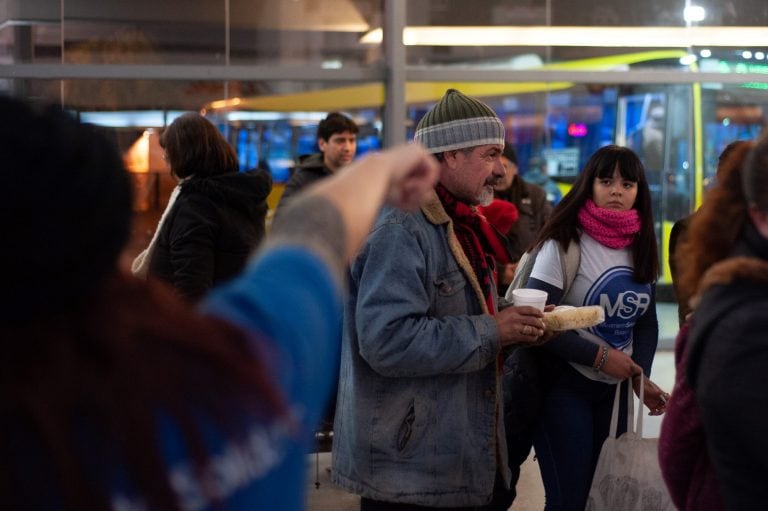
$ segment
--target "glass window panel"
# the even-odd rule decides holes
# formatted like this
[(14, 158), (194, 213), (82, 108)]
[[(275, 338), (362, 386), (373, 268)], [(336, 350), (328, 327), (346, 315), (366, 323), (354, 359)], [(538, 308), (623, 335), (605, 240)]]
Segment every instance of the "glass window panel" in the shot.
[(27, 63), (59, 63), (61, 59), (61, 25), (57, 16), (55, 19), (45, 20), (7, 20), (4, 24), (0, 19), (0, 64)]
[(277, 0), (258, 2), (232, 2), (231, 12), (232, 26), (232, 41), (231, 64), (276, 64), (291, 65), (320, 64), (329, 70), (352, 66), (368, 66), (379, 62), (382, 57), (380, 44), (366, 44), (359, 41), (372, 27), (381, 25), (383, 3), (379, 0), (326, 0), (322, 2), (299, 0), (288, 2)]
[(65, 2), (63, 26), (65, 42), (64, 62), (79, 64), (226, 64), (225, 25), (225, 0), (187, 0), (171, 2), (158, 2), (151, 0), (134, 0), (130, 2), (108, 0), (100, 2)]
[[(633, 148), (644, 162), (652, 196), (656, 234), (659, 240), (659, 256), (662, 263), (661, 283), (669, 283), (667, 250), (670, 230), (675, 221), (694, 211), (716, 169), (717, 157), (724, 147), (733, 140), (754, 138), (765, 128), (768, 105), (768, 89), (754, 84), (740, 86), (717, 83), (676, 85), (664, 84), (596, 84), (582, 85), (570, 83), (506, 84), (508, 92), (499, 94), (499, 84), (467, 83), (459, 89), (488, 103), (499, 115), (506, 127), (506, 140), (514, 146), (518, 155), (520, 173), (526, 179), (553, 190), (548, 194), (556, 201), (558, 194), (553, 185), (564, 195), (593, 152), (603, 145), (615, 143)], [(452, 83), (432, 83), (433, 96), (429, 102), (409, 103), (409, 137), (422, 116)], [(490, 94), (482, 92), (492, 85), (498, 91)], [(514, 87), (527, 87), (524, 92), (513, 92)]]
[(382, 131), (383, 85), (334, 83), (321, 85), (304, 82), (201, 82), (130, 80), (19, 80), (19, 96), (57, 103), (63, 98), (64, 107), (85, 122), (97, 124), (115, 140), (124, 157), (134, 183), (134, 207), (136, 218), (132, 238), (126, 252), (127, 261), (146, 246), (175, 183), (165, 164), (159, 142), (160, 131), (184, 111), (203, 111), (230, 142), (238, 154), (241, 170), (260, 168), (270, 171), (274, 181), (273, 194), (269, 200), (271, 208), (277, 204), (285, 182), (301, 156), (318, 150), (316, 144), (317, 124), (331, 111), (342, 111), (359, 125), (357, 156), (381, 148)]
[(162, 3), (151, 0), (84, 2), (64, 2), (63, 20), (59, 0), (28, 2), (21, 0), (7, 0), (6, 19), (0, 19), (0, 59), (10, 62), (61, 62), (61, 35), (63, 30), (65, 43), (64, 62), (79, 64), (184, 64), (205, 65), (244, 64), (321, 65), (333, 69), (349, 66), (367, 66), (381, 61), (381, 45), (362, 44), (359, 40), (373, 25), (381, 26), (382, 0), (296, 0), (289, 2), (277, 0), (250, 2), (243, 0), (183, 0)]
[[(764, 51), (765, 27), (768, 23), (768, 7), (759, 0), (739, 0), (727, 3), (710, 0), (696, 2), (703, 10), (703, 18), (698, 21), (685, 21), (684, 2), (669, 2), (665, 0), (632, 1), (628, 0), (593, 0), (589, 2), (570, 0), (527, 0), (512, 2), (493, 0), (466, 2), (459, 0), (442, 0), (429, 2), (408, 2), (406, 37), (408, 63), (423, 65), (430, 64), (453, 65), (460, 64), (506, 66), (516, 70), (525, 63), (528, 69), (537, 58), (540, 65), (552, 64), (645, 51), (653, 47), (698, 55), (700, 50), (711, 50), (716, 38), (726, 36), (731, 43), (721, 42), (714, 46), (741, 52), (745, 50)], [(465, 28), (480, 27), (478, 31), (471, 33), (451, 33)], [(676, 67), (680, 71), (689, 69), (686, 65)], [(435, 27), (447, 27), (435, 34)], [(425, 33), (422, 28), (433, 29)]]

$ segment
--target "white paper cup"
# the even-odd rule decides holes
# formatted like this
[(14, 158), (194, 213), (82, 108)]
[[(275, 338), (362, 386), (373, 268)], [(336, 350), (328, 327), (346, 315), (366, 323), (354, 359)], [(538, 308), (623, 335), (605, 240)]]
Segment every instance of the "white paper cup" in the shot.
[(542, 290), (521, 288), (513, 290), (513, 304), (516, 306), (531, 306), (543, 311), (546, 304), (548, 293)]

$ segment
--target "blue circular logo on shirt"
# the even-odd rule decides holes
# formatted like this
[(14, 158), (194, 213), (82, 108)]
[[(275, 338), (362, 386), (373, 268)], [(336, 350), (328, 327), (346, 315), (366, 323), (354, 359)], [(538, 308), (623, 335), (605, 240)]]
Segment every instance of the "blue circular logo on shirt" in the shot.
[(589, 330), (603, 339), (616, 349), (623, 349), (632, 342), (632, 332), (636, 322), (649, 308), (651, 301), (651, 285), (638, 283), (633, 279), (633, 268), (623, 266), (610, 268), (594, 282), (584, 299), (584, 305), (598, 305), (604, 308), (605, 314), (605, 322)]

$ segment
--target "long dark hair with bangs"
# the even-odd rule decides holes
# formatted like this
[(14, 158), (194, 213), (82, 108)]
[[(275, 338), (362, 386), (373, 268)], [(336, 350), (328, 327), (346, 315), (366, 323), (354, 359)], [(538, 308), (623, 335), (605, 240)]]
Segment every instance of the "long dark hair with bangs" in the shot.
[(595, 179), (611, 177), (617, 167), (623, 178), (636, 183), (638, 192), (633, 208), (638, 211), (642, 224), (641, 229), (632, 245), (634, 272), (634, 279), (641, 283), (652, 283), (657, 279), (659, 270), (658, 249), (654, 228), (650, 190), (642, 163), (636, 154), (630, 149), (614, 145), (609, 145), (601, 148), (592, 155), (570, 190), (556, 206), (551, 216), (539, 232), (530, 249), (539, 246), (549, 239), (554, 239), (566, 250), (571, 241), (579, 242), (581, 232), (578, 219), (578, 212), (593, 195), (593, 186)]

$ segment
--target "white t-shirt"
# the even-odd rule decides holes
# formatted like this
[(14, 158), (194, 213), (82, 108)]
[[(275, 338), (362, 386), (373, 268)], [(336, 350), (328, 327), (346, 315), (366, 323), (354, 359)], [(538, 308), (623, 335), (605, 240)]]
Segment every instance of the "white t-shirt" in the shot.
[[(631, 248), (611, 249), (599, 243), (583, 232), (580, 239), (581, 256), (579, 268), (570, 290), (560, 304), (578, 306), (598, 305), (603, 307), (605, 312), (605, 322), (594, 327), (576, 330), (581, 337), (599, 345), (606, 345), (632, 355), (633, 329), (638, 319), (647, 312), (651, 302), (651, 285), (638, 283), (633, 278), (633, 265)], [(561, 289), (564, 287), (562, 269), (557, 242), (548, 239), (543, 245), (532, 268), (531, 277), (545, 282)], [(595, 372), (591, 367), (571, 362), (571, 365), (586, 377), (594, 380), (615, 383), (619, 381), (601, 372)]]

